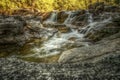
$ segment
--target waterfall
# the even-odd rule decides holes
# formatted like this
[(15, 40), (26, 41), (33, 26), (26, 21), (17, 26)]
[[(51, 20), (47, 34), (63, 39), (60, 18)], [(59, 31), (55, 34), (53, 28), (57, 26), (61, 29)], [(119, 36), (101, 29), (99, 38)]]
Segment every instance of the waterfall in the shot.
[[(74, 12), (70, 12), (72, 11), (66, 13), (69, 14), (67, 18), (64, 23), (65, 24), (67, 24), (66, 28), (67, 27), (71, 28), (71, 31), (66, 33), (63, 33), (58, 30), (52, 37), (48, 38), (44, 41), (42, 42), (44, 43), (40, 43), (40, 46), (34, 46), (31, 51), (35, 52), (33, 53), (35, 54), (29, 54), (23, 57), (30, 57), (41, 58), (49, 56), (53, 56), (54, 55), (59, 54), (68, 49), (71, 48), (71, 45), (75, 45), (76, 47), (76, 44), (73, 44), (77, 41), (75, 40), (81, 40), (85, 38), (83, 37), (91, 32), (94, 32), (94, 30), (99, 30), (103, 28), (104, 26), (110, 22), (111, 22), (111, 17), (108, 18), (102, 21), (95, 21), (97, 22), (93, 21), (92, 13), (91, 15), (87, 10), (88, 20), (89, 24), (83, 28), (82, 28), (80, 32), (77, 31), (79, 30), (72, 28), (73, 26), (72, 24), (72, 27), (70, 27), (68, 26), (73, 20), (76, 15), (76, 13)], [(47, 21), (51, 23), (52, 22), (56, 22), (57, 20), (57, 13), (55, 12), (53, 12), (51, 16)], [(54, 29), (52, 28), (46, 28), (47, 30), (50, 29)]]
[(53, 11), (50, 17), (51, 18), (49, 18), (43, 23), (54, 23), (52, 24), (57, 23), (57, 17), (58, 13), (55, 11)]
[(111, 17), (109, 17), (109, 18), (102, 21), (97, 22), (93, 22), (89, 24), (85, 27), (80, 30), (80, 33), (85, 35), (89, 33), (90, 32), (94, 31), (95, 30), (101, 30), (99, 29), (103, 28), (103, 26), (107, 24), (111, 21)]
[(93, 21), (93, 17), (91, 13), (87, 10), (86, 12), (88, 19), (88, 23), (92, 23)]
[(68, 15), (67, 19), (65, 20), (63, 24), (71, 24), (73, 21), (75, 17), (74, 15), (77, 13), (70, 11), (65, 13), (69, 14)]
[(73, 38), (79, 39), (83, 37), (83, 34), (78, 34), (80, 33), (76, 30), (72, 30), (71, 32), (67, 33), (63, 33), (59, 32), (54, 35), (54, 36), (47, 40), (48, 41), (43, 42), (42, 46), (38, 47), (38, 45), (36, 48), (36, 46), (31, 50), (36, 53), (34, 54), (30, 54), (23, 57), (36, 57), (40, 58), (54, 55), (59, 54), (66, 49), (67, 49), (68, 45), (73, 44), (74, 44), (74, 41), (71, 41), (68, 39)]

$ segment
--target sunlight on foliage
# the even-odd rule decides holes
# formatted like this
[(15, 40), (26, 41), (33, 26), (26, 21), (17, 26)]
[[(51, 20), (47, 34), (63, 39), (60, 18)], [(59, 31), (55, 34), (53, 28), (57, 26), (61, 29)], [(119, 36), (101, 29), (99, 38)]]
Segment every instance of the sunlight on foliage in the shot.
[(120, 0), (0, 0), (0, 12), (9, 11), (15, 10), (16, 9), (25, 8), (33, 10), (36, 9), (42, 12), (56, 10), (73, 10), (82, 9), (86, 9), (89, 4), (92, 4), (96, 2), (101, 2), (101, 1), (106, 3), (109, 4), (120, 4)]

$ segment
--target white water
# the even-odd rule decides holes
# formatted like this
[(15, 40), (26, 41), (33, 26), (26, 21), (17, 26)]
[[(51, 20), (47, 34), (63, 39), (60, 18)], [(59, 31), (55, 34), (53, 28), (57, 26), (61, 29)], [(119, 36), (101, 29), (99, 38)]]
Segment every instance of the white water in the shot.
[(52, 37), (52, 38), (47, 41), (45, 41), (42, 45), (42, 47), (35, 47), (31, 50), (36, 53), (34, 54), (33, 54), (25, 56), (23, 57), (37, 57), (42, 58), (43, 57), (50, 56), (61, 53), (61, 51), (65, 50), (63, 49), (67, 47), (64, 46), (74, 43), (74, 41), (70, 41), (69, 38), (76, 37), (74, 38), (79, 38), (79, 39), (83, 37), (83, 35), (78, 33), (76, 30), (74, 31), (73, 31), (69, 33), (59, 33), (59, 32)]
[(75, 17), (74, 16), (75, 13), (71, 11), (65, 13), (69, 15), (68, 16), (66, 20), (65, 20), (63, 24), (71, 24), (73, 21)]
[(104, 25), (108, 24), (109, 23), (110, 23), (112, 18), (110, 16), (109, 18), (102, 21), (97, 22), (93, 22), (89, 24), (85, 27), (81, 29), (80, 33), (85, 35), (89, 33), (90, 32), (92, 32), (92, 30), (99, 30), (104, 27)]
[[(82, 39), (84, 36), (85, 35), (89, 32), (93, 30), (100, 29), (106, 24), (110, 22), (111, 18), (98, 22), (93, 22), (92, 14), (89, 13), (89, 12), (86, 14), (90, 15), (88, 16), (88, 20), (89, 24), (83, 28), (82, 29), (85, 30), (83, 34), (82, 32), (83, 32), (81, 29), (81, 33), (80, 33), (76, 30), (75, 29), (71, 29), (71, 32), (67, 33), (60, 33), (58, 30), (58, 33), (57, 33), (52, 37), (46, 41), (43, 42), (41, 47), (39, 47), (35, 46), (32, 50), (35, 54), (30, 54), (26, 56), (23, 57), (33, 57), (42, 58), (47, 56), (51, 56), (56, 54), (60, 54), (61, 52), (65, 50), (65, 48), (67, 49), (66, 45), (67, 46), (71, 45), (69, 44), (74, 44), (75, 41), (74, 40), (72, 41), (68, 39), (73, 38)], [(70, 24), (72, 19), (73, 19), (73, 14), (70, 12), (68, 12), (69, 16), (68, 17), (65, 21), (64, 23), (66, 24)], [(47, 20), (51, 23), (54, 22), (56, 22), (56, 13), (53, 13), (50, 19)]]
[(91, 13), (87, 10), (86, 13), (88, 16), (88, 23), (92, 23), (93, 22), (93, 18)]
[(52, 11), (51, 17), (50, 15), (50, 19), (49, 17), (46, 21), (43, 22), (47, 24), (52, 24), (57, 23), (57, 17), (58, 13), (55, 11), (53, 13)]

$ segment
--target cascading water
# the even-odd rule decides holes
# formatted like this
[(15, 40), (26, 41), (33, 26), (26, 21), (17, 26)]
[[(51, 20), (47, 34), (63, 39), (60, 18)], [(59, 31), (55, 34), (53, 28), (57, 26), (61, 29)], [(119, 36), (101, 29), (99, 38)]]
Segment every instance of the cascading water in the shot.
[(41, 58), (54, 55), (59, 54), (64, 51), (67, 47), (67, 45), (72, 44), (75, 42), (73, 41), (68, 40), (73, 37), (76, 38), (80, 38), (78, 39), (82, 38), (83, 35), (78, 33), (77, 31), (73, 31), (69, 33), (59, 33), (61, 32), (56, 33), (53, 37), (44, 42), (41, 47), (35, 47), (31, 50), (33, 50), (34, 53), (35, 51), (35, 54), (33, 54), (25, 56), (23, 57), (36, 57)]
[(71, 24), (76, 16), (73, 16), (77, 13), (70, 11), (65, 13), (69, 15), (68, 16), (66, 20), (65, 20), (63, 24)]
[(86, 12), (88, 20), (88, 23), (92, 23), (93, 21), (93, 17), (91, 13), (87, 10)]
[(51, 24), (57, 23), (57, 17), (58, 13), (55, 11), (53, 11), (50, 17), (50, 18), (47, 19), (44, 23), (48, 24), (46, 23), (53, 23)]
[(102, 27), (110, 22), (111, 22), (111, 17), (109, 17), (109, 18), (102, 21), (97, 22), (93, 22), (89, 24), (85, 27), (81, 29), (80, 33), (85, 35), (92, 31), (93, 30), (100, 30)]
[[(72, 29), (72, 28), (67, 25), (72, 24), (71, 23), (72, 18), (73, 20), (74, 14), (72, 12), (68, 12), (69, 14), (68, 18), (66, 19), (64, 23), (67, 24), (66, 27), (67, 27), (71, 28), (71, 31), (70, 32), (62, 33), (58, 30), (54, 35), (41, 43), (40, 44), (39, 42), (40, 46), (35, 46), (32, 48), (32, 52), (34, 52), (34, 54), (29, 54), (25, 56), (22, 57), (29, 57), (42, 58), (55, 55), (62, 53), (64, 51), (69, 49), (71, 45), (77, 45), (73, 43), (77, 42), (75, 41), (77, 40), (81, 40), (83, 39), (84, 41), (83, 37), (89, 32), (93, 30), (99, 29), (106, 24), (110, 22), (111, 18), (101, 21), (97, 22), (93, 22), (92, 14), (91, 14), (88, 12), (87, 11), (88, 16), (88, 20), (89, 24), (85, 27), (81, 29), (81, 33), (80, 31), (79, 33), (77, 29)], [(56, 13), (53, 12), (53, 13), (50, 19), (46, 20), (50, 23), (56, 22)], [(50, 28), (53, 29), (55, 28)], [(47, 27), (46, 29), (48, 29)]]

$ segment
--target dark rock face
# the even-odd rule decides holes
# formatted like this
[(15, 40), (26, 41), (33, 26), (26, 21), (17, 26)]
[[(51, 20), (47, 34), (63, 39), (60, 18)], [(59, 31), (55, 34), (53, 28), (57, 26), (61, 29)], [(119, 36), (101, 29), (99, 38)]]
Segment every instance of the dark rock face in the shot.
[(65, 20), (68, 16), (68, 14), (65, 14), (65, 11), (62, 11), (58, 13), (58, 22), (60, 23), (64, 23)]
[(45, 40), (49, 38), (54, 35), (54, 34), (56, 31), (55, 29), (49, 30), (47, 28), (43, 27), (43, 25), (41, 23), (41, 17), (35, 16), (37, 17), (33, 16), (0, 16), (0, 57), (4, 55), (2, 54), (8, 54), (6, 53), (10, 54), (16, 51), (19, 52), (19, 49), (22, 47), (28, 42), (32, 41), (34, 39), (38, 39)]
[(59, 62), (71, 62), (69, 63), (74, 62), (83, 62), (85, 61), (90, 62), (88, 61), (92, 62), (96, 62), (100, 60), (99, 59), (103, 58), (112, 54), (113, 55), (119, 54), (120, 40), (120, 32), (116, 34), (106, 38), (98, 42), (94, 45), (92, 45), (88, 47), (76, 48), (63, 52), (60, 58), (59, 57)]
[[(31, 21), (31, 17), (30, 19), (26, 19), (25, 17), (17, 16), (0, 16), (0, 55), (13, 52), (16, 50), (17, 50), (22, 46), (28, 41), (29, 41), (33, 38), (40, 38), (42, 34), (40, 36), (40, 31), (43, 31), (40, 29), (41, 23), (40, 25), (40, 20), (39, 18), (35, 19), (37, 18), (33, 18), (33, 21), (32, 21)], [(39, 23), (37, 21), (38, 19)], [(36, 23), (35, 21), (36, 19)], [(32, 24), (31, 22), (32, 22), (33, 22)], [(35, 24), (37, 25), (34, 25)]]
[[(44, 35), (46, 34), (42, 34), (42, 33), (46, 32), (44, 31), (47, 31), (42, 29), (41, 18), (37, 17), (30, 17), (32, 16), (28, 17), (14, 16), (4, 16), (6, 17), (1, 17), (0, 20), (0, 44), (15, 44), (22, 45), (27, 41), (28, 41), (32, 38), (39, 38)], [(41, 31), (41, 34), (40, 33)]]
[(19, 35), (23, 35), (24, 33), (24, 28), (26, 24), (24, 21), (23, 19), (22, 21), (22, 18), (18, 16), (19, 17), (15, 16), (13, 17), (9, 17), (5, 16), (7, 17), (0, 18), (0, 44), (14, 44), (19, 43), (17, 41), (19, 40), (15, 38), (19, 37), (17, 36)]
[(119, 32), (120, 30), (120, 25), (119, 24), (120, 20), (119, 22), (120, 16), (120, 14), (118, 12), (110, 13), (112, 12), (107, 13), (109, 12), (105, 12), (96, 16), (92, 16), (92, 20), (94, 20), (89, 24), (87, 25), (82, 28), (79, 26), (80, 27), (79, 30), (80, 33), (84, 34), (84, 37), (91, 40), (96, 41), (100, 40), (105, 37), (107, 37), (114, 34)]
[(111, 12), (120, 12), (120, 7), (114, 6), (105, 6), (104, 9), (104, 11)]
[(96, 4), (89, 5), (88, 9), (91, 10), (89, 11), (95, 15), (97, 15), (104, 12), (119, 12), (120, 11), (120, 7), (116, 6), (107, 5), (103, 2), (99, 2), (101, 3), (94, 3)]

